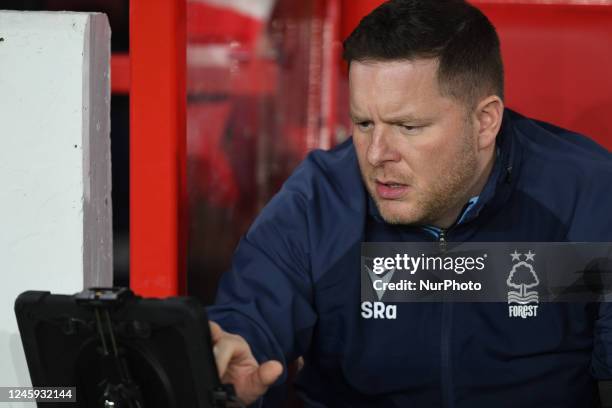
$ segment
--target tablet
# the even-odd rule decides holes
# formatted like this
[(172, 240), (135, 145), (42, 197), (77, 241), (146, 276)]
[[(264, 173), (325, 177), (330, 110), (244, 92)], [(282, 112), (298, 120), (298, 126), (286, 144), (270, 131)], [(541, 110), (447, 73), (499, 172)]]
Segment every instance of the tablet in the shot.
[(75, 295), (61, 295), (38, 291), (23, 292), (15, 301), (15, 311), (33, 387), (76, 387), (76, 402), (45, 401), (44, 407), (102, 407), (167, 408), (240, 406), (234, 396), (232, 387), (220, 384), (212, 348), (212, 343), (205, 309), (197, 300), (187, 297), (152, 299), (135, 296), (128, 288), (91, 288)]

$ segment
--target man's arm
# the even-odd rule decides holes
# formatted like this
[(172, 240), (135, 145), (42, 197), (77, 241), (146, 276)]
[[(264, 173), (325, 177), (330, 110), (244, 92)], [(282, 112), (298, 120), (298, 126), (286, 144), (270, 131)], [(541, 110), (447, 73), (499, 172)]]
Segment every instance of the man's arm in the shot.
[(219, 324), (211, 327), (217, 362), (222, 381), (233, 383), (240, 398), (246, 403), (250, 403), (260, 396), (281, 375), (283, 365), (304, 353), (308, 347), (317, 317), (313, 307), (313, 288), (310, 270), (308, 236), (308, 219), (305, 196), (294, 188), (290, 179), (283, 188), (264, 209), (240, 243), (234, 255), (231, 270), (225, 273), (221, 280), (215, 305), (208, 308), (209, 319)]
[[(599, 171), (591, 177), (585, 177), (582, 187), (583, 191), (581, 198), (577, 203), (575, 215), (567, 236), (567, 242), (612, 242), (612, 214), (610, 210), (612, 203), (612, 191), (610, 187), (612, 180), (612, 172), (610, 164), (610, 154), (608, 159)], [(612, 407), (612, 302), (601, 302), (598, 306), (598, 313), (594, 325), (593, 348), (591, 363), (591, 374), (598, 381), (601, 407), (606, 408)], [(612, 254), (607, 254), (609, 259)]]

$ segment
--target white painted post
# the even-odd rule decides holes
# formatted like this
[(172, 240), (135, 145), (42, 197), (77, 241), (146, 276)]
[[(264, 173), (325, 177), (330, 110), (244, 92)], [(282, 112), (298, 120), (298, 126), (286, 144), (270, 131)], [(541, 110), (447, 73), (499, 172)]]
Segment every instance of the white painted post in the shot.
[(0, 11), (0, 338), (0, 386), (29, 386), (30, 380), (14, 315), (13, 304), (18, 294), (26, 290), (46, 290), (56, 293), (71, 294), (89, 286), (112, 286), (112, 235), (110, 149), (110, 30), (106, 16), (100, 13), (32, 12)]

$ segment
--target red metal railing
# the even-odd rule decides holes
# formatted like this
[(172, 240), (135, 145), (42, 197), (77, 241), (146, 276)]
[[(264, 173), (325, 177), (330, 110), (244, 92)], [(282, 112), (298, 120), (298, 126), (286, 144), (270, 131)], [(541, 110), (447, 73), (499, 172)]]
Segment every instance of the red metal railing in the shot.
[(186, 140), (185, 136), (186, 94), (185, 88), (186, 66), (186, 0), (131, 0), (130, 5), (130, 206), (130, 286), (139, 295), (163, 297), (185, 293), (185, 239), (186, 235), (185, 198), (185, 160)]

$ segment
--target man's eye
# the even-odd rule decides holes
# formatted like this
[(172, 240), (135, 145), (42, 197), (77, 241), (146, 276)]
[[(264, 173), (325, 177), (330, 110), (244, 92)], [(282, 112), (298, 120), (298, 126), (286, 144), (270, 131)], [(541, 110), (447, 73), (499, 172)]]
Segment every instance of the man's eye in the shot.
[(372, 122), (366, 121), (362, 122), (360, 122), (356, 123), (356, 125), (360, 131), (364, 132), (370, 130), (372, 126)]
[(399, 127), (401, 132), (401, 133), (410, 135), (418, 133), (421, 130), (422, 126), (401, 125), (400, 125)]

